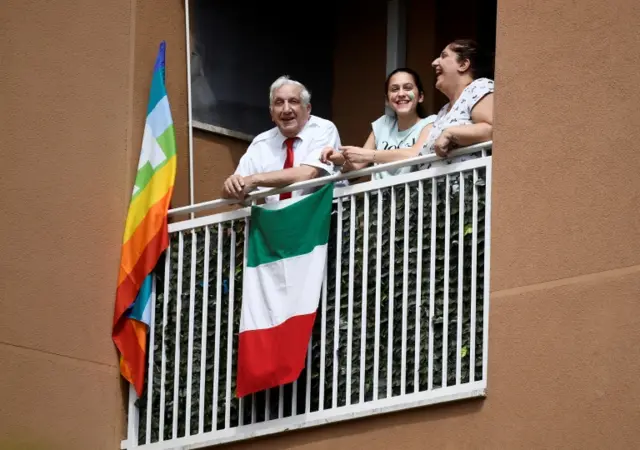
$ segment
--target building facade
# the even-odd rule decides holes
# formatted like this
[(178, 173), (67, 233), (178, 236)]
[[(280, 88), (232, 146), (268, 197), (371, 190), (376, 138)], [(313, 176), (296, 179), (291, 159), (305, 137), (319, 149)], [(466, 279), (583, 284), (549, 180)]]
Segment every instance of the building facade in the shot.
[[(229, 444), (226, 448), (305, 449), (345, 448), (542, 449), (637, 448), (640, 442), (640, 390), (634, 380), (640, 368), (640, 352), (635, 345), (640, 332), (640, 225), (637, 172), (640, 158), (634, 146), (639, 130), (636, 30), (640, 19), (640, 4), (632, 0), (581, 2), (502, 0), (497, 3), (496, 40), (496, 81), (492, 187), (490, 315), (487, 398), (413, 409)], [(189, 146), (184, 4), (179, 1), (43, 2), (6, 0), (0, 10), (0, 111), (4, 128), (2, 175), (0, 361), (0, 449), (118, 449), (126, 434), (127, 388), (121, 380), (110, 330), (122, 233), (142, 136), (151, 71), (159, 40), (167, 40), (167, 85), (178, 142), (179, 167), (173, 207), (189, 204)], [(345, 142), (364, 143), (371, 120), (381, 113), (382, 81), (388, 64), (387, 3), (377, 2), (365, 7), (351, 1), (345, 5), (349, 25), (337, 28), (332, 115)], [(406, 6), (406, 64), (419, 70), (427, 85), (434, 84), (429, 64), (444, 42), (456, 35), (454, 25), (477, 37), (483, 33), (473, 1), (445, 11), (433, 2), (409, 1)], [(195, 202), (218, 198), (222, 180), (234, 169), (248, 142), (196, 128), (193, 132)], [(434, 111), (442, 100), (432, 95), (430, 109)]]

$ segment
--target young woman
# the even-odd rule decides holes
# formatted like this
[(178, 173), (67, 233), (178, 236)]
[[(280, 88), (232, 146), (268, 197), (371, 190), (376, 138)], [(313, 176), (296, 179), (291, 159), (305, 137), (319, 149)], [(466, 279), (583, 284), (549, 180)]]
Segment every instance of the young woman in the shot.
[[(323, 151), (321, 158), (323, 162), (331, 161), (334, 165), (343, 166), (343, 171), (357, 170), (372, 164), (381, 164), (410, 158), (418, 155), (428, 138), (432, 123), (435, 119), (435, 114), (427, 117), (422, 104), (424, 100), (424, 89), (419, 76), (416, 72), (408, 68), (400, 68), (393, 71), (388, 77), (385, 83), (385, 92), (386, 104), (393, 113), (383, 115), (372, 123), (372, 130), (363, 147), (349, 146), (342, 146), (339, 150), (328, 148)], [(405, 167), (397, 170), (375, 173), (374, 180), (411, 171), (413, 167)]]

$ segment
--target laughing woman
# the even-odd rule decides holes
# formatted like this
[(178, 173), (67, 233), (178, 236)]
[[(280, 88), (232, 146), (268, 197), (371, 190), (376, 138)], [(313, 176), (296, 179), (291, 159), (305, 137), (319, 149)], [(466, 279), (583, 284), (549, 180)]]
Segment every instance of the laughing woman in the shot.
[[(385, 96), (387, 104), (394, 113), (390, 115), (384, 114), (372, 123), (372, 130), (363, 147), (349, 146), (342, 146), (339, 150), (327, 148), (323, 152), (321, 158), (323, 162), (331, 161), (334, 165), (343, 166), (343, 171), (356, 170), (371, 165), (386, 163), (410, 158), (418, 155), (429, 137), (429, 132), (436, 117), (435, 114), (427, 117), (422, 104), (424, 100), (424, 89), (419, 76), (416, 72), (408, 68), (400, 68), (393, 71), (388, 77), (385, 83)], [(394, 170), (376, 173), (373, 178), (378, 179), (412, 171), (412, 167), (406, 167)]]
[[(491, 140), (493, 128), (493, 101), (494, 83), (490, 78), (492, 64), (487, 56), (483, 54), (476, 43), (472, 40), (462, 39), (451, 42), (432, 63), (436, 76), (436, 88), (448, 97), (449, 102), (439, 111), (423, 151), (424, 154), (435, 153), (443, 158), (453, 149)], [(473, 158), (468, 155), (432, 163), (428, 167)]]

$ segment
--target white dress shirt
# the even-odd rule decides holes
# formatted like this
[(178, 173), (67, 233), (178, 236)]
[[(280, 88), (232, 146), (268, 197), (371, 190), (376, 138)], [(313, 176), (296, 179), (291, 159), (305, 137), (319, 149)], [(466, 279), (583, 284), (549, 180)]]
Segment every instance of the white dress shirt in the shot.
[[(334, 174), (334, 169), (331, 164), (325, 164), (320, 161), (321, 150), (328, 146), (338, 149), (341, 145), (338, 131), (333, 122), (312, 115), (298, 135), (293, 147), (294, 155), (293, 167), (298, 167), (302, 165), (307, 165), (319, 168), (327, 174)], [(259, 173), (275, 171), (283, 169), (287, 153), (285, 142), (286, 138), (277, 127), (271, 129), (256, 136), (241, 159), (235, 173), (242, 176), (247, 176)], [(292, 197), (296, 197), (310, 193), (312, 190), (299, 190), (292, 193)], [(279, 195), (266, 197), (265, 201), (270, 202), (279, 201)]]

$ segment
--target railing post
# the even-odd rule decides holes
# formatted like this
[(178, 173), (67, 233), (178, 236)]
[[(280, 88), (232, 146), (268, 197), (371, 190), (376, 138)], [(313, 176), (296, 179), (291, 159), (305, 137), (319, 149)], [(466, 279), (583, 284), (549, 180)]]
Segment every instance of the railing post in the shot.
[(490, 295), (490, 285), (491, 237), (492, 186), (492, 159), (488, 158), (486, 167), (485, 178), (485, 234), (484, 288), (483, 297), (484, 304), (483, 307), (483, 357), (482, 383), (485, 388), (487, 386), (488, 372), (488, 341), (489, 337), (488, 333), (489, 321)]
[(126, 449), (130, 450), (138, 447), (139, 437), (139, 409), (135, 404), (138, 398), (134, 387), (130, 383), (129, 387), (128, 406), (128, 419), (127, 438)]

